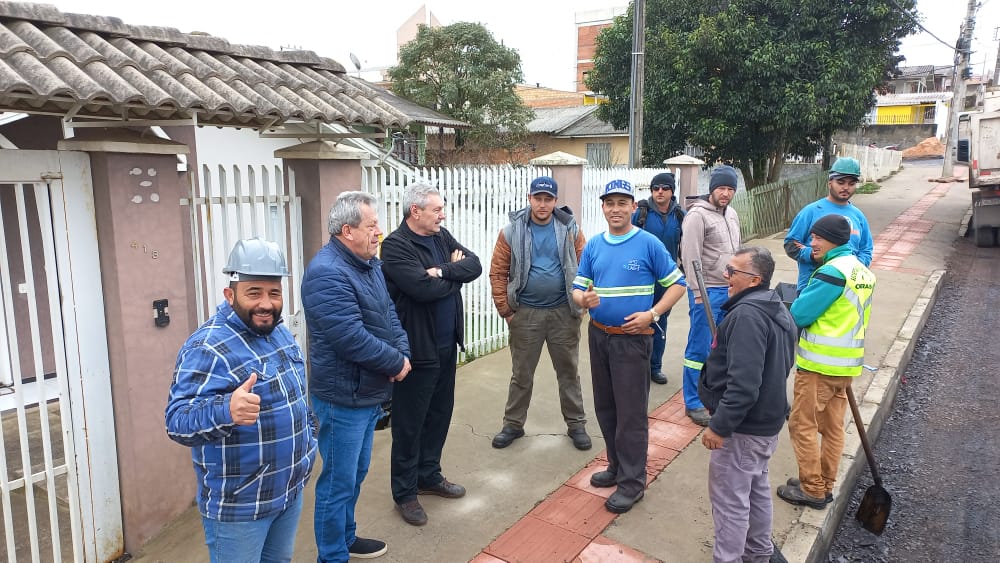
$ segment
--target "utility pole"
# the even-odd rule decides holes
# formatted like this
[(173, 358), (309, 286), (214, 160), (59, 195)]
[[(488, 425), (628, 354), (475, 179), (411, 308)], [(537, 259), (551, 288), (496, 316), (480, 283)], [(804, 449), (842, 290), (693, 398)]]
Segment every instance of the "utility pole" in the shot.
[(631, 84), (629, 135), (629, 168), (641, 167), (643, 130), (644, 58), (645, 34), (645, 0), (634, 0), (634, 10)]
[(966, 89), (965, 82), (971, 50), (971, 44), (975, 22), (975, 14), (978, 0), (969, 0), (966, 19), (960, 31), (960, 37), (956, 46), (956, 62), (952, 87), (953, 96), (949, 112), (948, 133), (941, 176), (946, 178), (953, 176), (953, 152), (957, 144), (959, 129), (959, 113), (964, 107)]
[[(998, 44), (995, 66), (992, 78), (992, 86), (996, 86), (1000, 85), (1000, 44)], [(994, 28), (994, 41), (1000, 40), (1000, 27)]]

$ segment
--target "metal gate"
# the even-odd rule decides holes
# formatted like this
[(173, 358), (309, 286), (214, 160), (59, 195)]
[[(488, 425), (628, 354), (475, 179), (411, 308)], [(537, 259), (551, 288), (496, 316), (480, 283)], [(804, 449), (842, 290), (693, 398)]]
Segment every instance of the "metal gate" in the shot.
[(0, 483), (3, 530), (0, 546), (8, 561), (106, 561), (123, 553), (123, 541), (107, 347), (92, 190), (88, 156), (82, 153), (0, 150), (0, 411), (2, 415)]
[(191, 188), (191, 197), (180, 201), (191, 208), (192, 241), (199, 324), (211, 316), (220, 301), (229, 280), (221, 273), (236, 240), (258, 236), (276, 242), (284, 248), (291, 276), (283, 282), (285, 322), (300, 344), (305, 349), (305, 326), (299, 291), (303, 270), (300, 199), (295, 193), (293, 172), (286, 180), (279, 160), (264, 164), (235, 165), (225, 164), (205, 164), (201, 166), (198, 183)]

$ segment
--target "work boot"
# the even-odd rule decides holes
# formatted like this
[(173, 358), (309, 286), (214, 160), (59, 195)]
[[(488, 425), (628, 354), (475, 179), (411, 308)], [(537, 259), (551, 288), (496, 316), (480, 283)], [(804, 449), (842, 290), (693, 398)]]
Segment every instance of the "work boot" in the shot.
[(660, 371), (658, 370), (655, 372), (651, 373), (651, 381), (655, 383), (661, 385), (665, 385), (668, 381), (667, 377)]
[(603, 470), (593, 474), (590, 479), (590, 483), (593, 487), (600, 488), (608, 488), (617, 485), (616, 473), (609, 470)]
[(567, 432), (568, 436), (571, 437), (574, 447), (579, 450), (589, 450), (592, 446), (592, 441), (585, 429), (581, 427), (582, 428), (570, 428)]
[(524, 430), (519, 428), (517, 429), (509, 426), (504, 426), (500, 432), (494, 436), (491, 447), (499, 449), (505, 448), (511, 444), (515, 440), (525, 435)]
[(446, 498), (454, 499), (463, 497), (466, 493), (466, 489), (462, 486), (451, 482), (443, 478), (442, 481), (433, 486), (424, 488), (418, 487), (418, 494), (423, 495), (434, 495)]
[(416, 526), (422, 526), (426, 524), (428, 520), (426, 513), (417, 499), (410, 501), (396, 504), (396, 508), (407, 523)]
[[(788, 486), (797, 487), (801, 488), (800, 479), (792, 477), (788, 479), (786, 483)], [(826, 492), (824, 500), (825, 504), (830, 504), (833, 500), (833, 496), (831, 492)]]
[(644, 495), (644, 491), (640, 490), (636, 495), (632, 496), (625, 493), (619, 488), (609, 497), (605, 503), (606, 508), (612, 513), (621, 514), (629, 511), (633, 505), (642, 499)]
[(707, 409), (703, 407), (699, 408), (693, 409), (686, 409), (686, 415), (696, 424), (707, 428), (711, 418)]
[(387, 553), (387, 546), (385, 542), (379, 540), (357, 537), (349, 548), (349, 554), (350, 558), (364, 559), (377, 558)]
[(814, 497), (805, 493), (799, 486), (784, 485), (777, 487), (777, 496), (790, 504), (806, 506), (820, 511), (826, 507), (826, 503), (825, 498), (819, 497)]

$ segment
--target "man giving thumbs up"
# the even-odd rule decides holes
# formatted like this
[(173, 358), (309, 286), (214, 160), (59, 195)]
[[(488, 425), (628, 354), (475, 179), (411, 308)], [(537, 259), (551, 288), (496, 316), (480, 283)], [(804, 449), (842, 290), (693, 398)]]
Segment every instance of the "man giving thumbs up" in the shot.
[(197, 503), (203, 521), (210, 562), (272, 561), (291, 561), (302, 500), (301, 493), (311, 472), (317, 449), (315, 420), (307, 401), (303, 356), (291, 333), (282, 323), (282, 277), (289, 275), (283, 255), (277, 244), (260, 239), (237, 241), (224, 271), (231, 283), (223, 291), (225, 299), (212, 317), (189, 337), (179, 352), (166, 410), (166, 427), (169, 438), (190, 448), (198, 485)]
[[(607, 184), (601, 196), (603, 212), (608, 224), (608, 231), (591, 238), (583, 250), (573, 288), (573, 298), (576, 304), (589, 310), (591, 319), (588, 334), (595, 414), (605, 440), (608, 460), (608, 468), (592, 475), (591, 484), (596, 487), (618, 487), (604, 505), (613, 513), (625, 513), (644, 496), (648, 439), (648, 419), (649, 370), (653, 331), (652, 325), (685, 294), (684, 278), (662, 243), (653, 235), (631, 224), (631, 217), (636, 208), (632, 185), (624, 180), (614, 180)], [(666, 289), (661, 298), (653, 303), (654, 288), (657, 284)]]

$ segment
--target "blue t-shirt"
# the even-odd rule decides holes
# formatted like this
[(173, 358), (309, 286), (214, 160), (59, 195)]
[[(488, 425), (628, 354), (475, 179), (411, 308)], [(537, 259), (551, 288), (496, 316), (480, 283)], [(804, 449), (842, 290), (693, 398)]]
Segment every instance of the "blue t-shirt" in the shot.
[(812, 260), (809, 244), (812, 236), (810, 231), (815, 221), (824, 216), (833, 213), (846, 217), (851, 225), (851, 235), (848, 243), (852, 251), (859, 261), (867, 267), (872, 261), (873, 241), (869, 225), (863, 213), (851, 203), (841, 205), (824, 198), (805, 206), (795, 217), (784, 240), (786, 244), (793, 240), (802, 243), (806, 247), (799, 250), (797, 258), (799, 274), (796, 287), (800, 292), (804, 289), (813, 273), (820, 265)]
[(588, 241), (582, 254), (574, 285), (575, 289), (586, 290), (591, 283), (602, 302), (590, 311), (591, 318), (599, 323), (611, 326), (621, 326), (626, 322), (625, 317), (634, 313), (649, 310), (653, 305), (654, 283), (667, 288), (676, 283), (686, 287), (683, 275), (660, 241), (653, 235), (637, 227), (622, 235), (612, 235), (605, 233)]
[(554, 224), (551, 220), (546, 225), (541, 225), (529, 220), (529, 225), (532, 243), (531, 256), (531, 264), (525, 286), (518, 298), (520, 304), (537, 308), (550, 308), (564, 304), (567, 300), (564, 272), (559, 258)]

